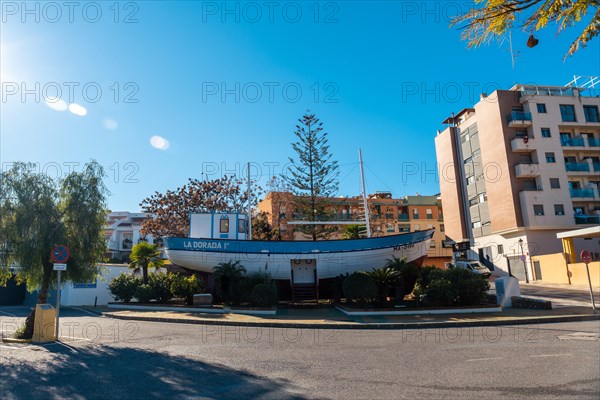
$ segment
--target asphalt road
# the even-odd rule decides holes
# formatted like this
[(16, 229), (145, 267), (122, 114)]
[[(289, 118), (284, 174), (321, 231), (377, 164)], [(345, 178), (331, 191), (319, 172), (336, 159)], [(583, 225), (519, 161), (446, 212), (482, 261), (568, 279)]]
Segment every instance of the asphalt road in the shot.
[[(66, 308), (61, 319), (62, 343), (40, 345), (0, 343), (0, 398), (5, 399), (270, 399), (461, 399), (596, 399), (600, 397), (600, 321), (508, 327), (489, 327), (394, 331), (310, 330), (210, 326), (124, 321), (98, 317)], [(11, 331), (22, 318), (10, 317), (24, 315), (24, 309), (1, 308), (0, 325), (5, 332)]]

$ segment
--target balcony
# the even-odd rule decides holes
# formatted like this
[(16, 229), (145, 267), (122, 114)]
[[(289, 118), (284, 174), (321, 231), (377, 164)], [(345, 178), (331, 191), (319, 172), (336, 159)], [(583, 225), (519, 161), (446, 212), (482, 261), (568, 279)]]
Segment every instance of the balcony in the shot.
[(592, 138), (588, 137), (588, 146), (593, 147), (600, 147), (600, 139), (596, 138)]
[(409, 214), (398, 214), (398, 220), (401, 221), (406, 221), (410, 219), (409, 216)]
[(527, 142), (522, 138), (514, 138), (511, 142), (511, 148), (513, 152), (520, 153), (525, 153), (534, 151), (535, 145), (535, 141), (531, 140), (530, 138)]
[(570, 194), (572, 198), (594, 198), (594, 190), (592, 189), (570, 189)]
[(565, 137), (561, 137), (561, 145), (565, 147), (583, 147), (585, 146), (583, 137), (577, 137), (571, 138)]
[(594, 162), (592, 163), (593, 167), (593, 171), (598, 172), (600, 172), (600, 162)]
[(600, 216), (596, 215), (584, 215), (586, 214), (577, 215), (577, 214), (573, 217), (575, 217), (575, 224), (593, 224), (597, 225), (600, 224)]
[(536, 177), (540, 175), (539, 169), (539, 165), (536, 163), (522, 163), (515, 166), (515, 174), (517, 178), (529, 178)]
[(590, 171), (589, 164), (587, 163), (579, 163), (567, 162), (569, 163), (565, 163), (565, 165), (566, 171), (571, 172), (588, 172)]
[(532, 125), (532, 118), (531, 113), (519, 111), (513, 111), (508, 118), (508, 127), (527, 127)]

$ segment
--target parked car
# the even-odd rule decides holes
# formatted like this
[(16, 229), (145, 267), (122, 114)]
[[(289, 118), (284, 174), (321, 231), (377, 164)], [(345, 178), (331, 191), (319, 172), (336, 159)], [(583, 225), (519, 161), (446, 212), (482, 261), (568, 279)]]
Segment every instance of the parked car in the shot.
[(473, 272), (481, 275), (487, 278), (491, 275), (491, 271), (485, 266), (478, 261), (458, 261), (453, 264), (454, 267), (467, 269)]

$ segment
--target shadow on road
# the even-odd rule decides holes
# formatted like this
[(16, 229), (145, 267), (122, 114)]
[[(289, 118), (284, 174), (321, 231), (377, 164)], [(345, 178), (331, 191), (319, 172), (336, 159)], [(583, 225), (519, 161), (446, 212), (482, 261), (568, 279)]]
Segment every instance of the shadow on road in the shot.
[(135, 348), (119, 348), (103, 346), (70, 348), (63, 345), (55, 344), (45, 348), (53, 360), (33, 361), (40, 353), (30, 356), (26, 365), (20, 360), (3, 359), (0, 371), (0, 383), (2, 398), (33, 399), (67, 398), (78, 399), (178, 399), (184, 398), (221, 399), (304, 399), (304, 397), (288, 392), (291, 384), (284, 380), (267, 379), (244, 371), (178, 356)]

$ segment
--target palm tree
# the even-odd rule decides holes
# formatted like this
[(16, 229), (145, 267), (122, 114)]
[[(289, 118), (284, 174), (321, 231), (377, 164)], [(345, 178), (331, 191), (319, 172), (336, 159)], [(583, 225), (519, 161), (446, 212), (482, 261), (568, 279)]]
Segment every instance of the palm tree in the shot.
[(406, 295), (412, 292), (417, 281), (420, 275), (419, 267), (412, 263), (407, 262), (405, 258), (399, 258), (395, 256), (391, 259), (386, 260), (385, 266), (393, 269), (399, 272), (401, 277), (402, 287), (397, 287), (397, 296), (401, 299)]
[(342, 235), (342, 239), (359, 239), (360, 237), (360, 232), (361, 228), (360, 225), (354, 224), (350, 225), (347, 225), (344, 229), (344, 231)]
[(223, 303), (231, 303), (238, 297), (235, 292), (242, 277), (247, 270), (240, 264), (240, 260), (236, 261), (231, 260), (228, 262), (219, 263), (214, 269), (213, 274), (215, 282), (215, 287), (219, 293), (223, 298)]
[(145, 242), (140, 242), (133, 247), (130, 257), (131, 262), (128, 266), (136, 272), (142, 271), (143, 277), (143, 281), (146, 285), (148, 282), (148, 268), (151, 267), (158, 269), (162, 267), (165, 261), (160, 256), (160, 252), (156, 246)]
[(393, 268), (387, 267), (383, 267), (381, 268), (375, 268), (371, 271), (366, 273), (375, 283), (378, 290), (378, 294), (380, 301), (384, 301), (388, 295), (391, 288), (395, 287), (401, 280), (401, 276), (400, 272)]

